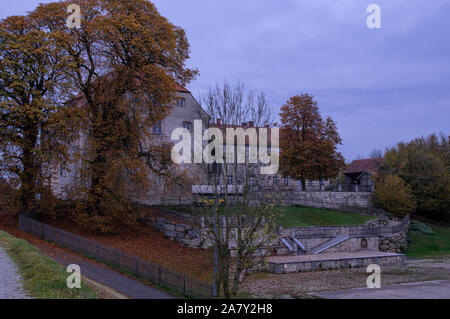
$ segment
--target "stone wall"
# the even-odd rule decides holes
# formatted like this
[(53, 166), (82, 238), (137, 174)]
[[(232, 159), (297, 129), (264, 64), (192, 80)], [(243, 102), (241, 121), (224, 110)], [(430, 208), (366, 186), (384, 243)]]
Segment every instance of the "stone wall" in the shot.
[(379, 250), (383, 252), (401, 253), (406, 251), (407, 247), (407, 238), (409, 225), (408, 225), (400, 232), (391, 236), (388, 236), (380, 237), (379, 246)]
[(187, 246), (193, 248), (208, 248), (203, 238), (199, 235), (199, 230), (189, 225), (172, 221), (165, 218), (157, 218), (154, 220), (150, 220), (149, 224), (165, 234), (170, 240), (174, 240), (182, 245)]
[(316, 261), (294, 262), (268, 262), (267, 267), (267, 271), (275, 273), (286, 273), (305, 272), (323, 270), (344, 269), (366, 267), (371, 264), (376, 264), (381, 266), (386, 265), (396, 265), (404, 263), (405, 257), (402, 255), (394, 254), (387, 256), (371, 257), (367, 258), (363, 257), (343, 258), (326, 260)]
[[(277, 234), (277, 238), (270, 244), (262, 249), (261, 252), (269, 250), (272, 255), (288, 255), (290, 253), (286, 246), (281, 242), (280, 238), (286, 238), (295, 237), (300, 241), (307, 251), (309, 251), (329, 241), (339, 235), (345, 235), (350, 237), (348, 239), (328, 249), (327, 252), (348, 252), (364, 250), (369, 251), (396, 252), (395, 253), (403, 252), (406, 249), (408, 225), (409, 219), (405, 219), (401, 222), (391, 222), (387, 225), (381, 227), (355, 226), (335, 226), (287, 228), (280, 227)], [(154, 227), (165, 234), (168, 238), (188, 247), (202, 249), (206, 249), (212, 246), (212, 238), (207, 240), (205, 224), (207, 224), (210, 218), (202, 216), (197, 220), (191, 216), (181, 213), (171, 212), (167, 212), (167, 218), (150, 218), (148, 224)], [(234, 240), (230, 242), (230, 251), (236, 250), (236, 244)], [(219, 227), (224, 227), (224, 217), (219, 219)], [(229, 225), (233, 225), (233, 218), (230, 218)], [(233, 237), (234, 229), (231, 229), (231, 237)]]
[(373, 194), (369, 192), (327, 192), (294, 192), (284, 199), (284, 205), (297, 205), (311, 207), (322, 208), (369, 214), (375, 214), (374, 206), (372, 200)]

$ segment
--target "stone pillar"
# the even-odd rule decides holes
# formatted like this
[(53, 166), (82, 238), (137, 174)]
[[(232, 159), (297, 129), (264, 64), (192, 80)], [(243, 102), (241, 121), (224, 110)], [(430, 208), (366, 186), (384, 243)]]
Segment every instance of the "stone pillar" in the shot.
[(301, 192), (303, 191), (302, 186), (302, 182), (300, 179), (298, 182), (298, 191)]
[(337, 187), (338, 185), (338, 192), (342, 192), (342, 185), (339, 181)]
[(355, 192), (359, 192), (359, 186), (356, 182), (354, 185), (354, 188)]
[(322, 192), (324, 191), (324, 184), (323, 180), (320, 180), (319, 184), (320, 186), (320, 190), (319, 188), (320, 192)]

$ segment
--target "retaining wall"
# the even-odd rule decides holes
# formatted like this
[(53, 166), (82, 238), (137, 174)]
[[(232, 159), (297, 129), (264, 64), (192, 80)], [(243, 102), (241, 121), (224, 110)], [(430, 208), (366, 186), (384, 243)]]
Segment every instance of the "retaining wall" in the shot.
[(295, 192), (291, 194), (283, 200), (283, 205), (297, 205), (311, 207), (322, 208), (368, 214), (376, 214), (373, 203), (373, 194), (369, 192), (327, 192)]

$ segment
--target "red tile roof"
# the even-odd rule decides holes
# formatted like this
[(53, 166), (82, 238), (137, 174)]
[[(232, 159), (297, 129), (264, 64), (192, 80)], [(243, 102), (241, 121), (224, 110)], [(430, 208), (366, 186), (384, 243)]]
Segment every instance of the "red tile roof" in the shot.
[(175, 87), (176, 91), (182, 92), (191, 93), (191, 92), (177, 83), (176, 82)]
[(343, 173), (346, 174), (357, 173), (368, 172), (373, 174), (377, 172), (380, 167), (384, 162), (384, 158), (377, 158), (375, 159), (369, 159), (355, 160), (345, 169)]

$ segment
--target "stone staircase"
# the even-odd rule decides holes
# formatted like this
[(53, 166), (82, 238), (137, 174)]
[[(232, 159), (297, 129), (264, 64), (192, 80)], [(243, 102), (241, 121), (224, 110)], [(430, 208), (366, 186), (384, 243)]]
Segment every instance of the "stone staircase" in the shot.
[(283, 245), (288, 249), (291, 255), (303, 255), (307, 253), (308, 253), (303, 245), (300, 240), (296, 238), (291, 236), (292, 237), (281, 237), (280, 240)]
[(317, 254), (329, 249), (345, 241), (350, 238), (348, 235), (339, 235), (337, 236), (329, 241), (328, 241), (323, 244), (318, 246), (311, 250), (311, 253)]

